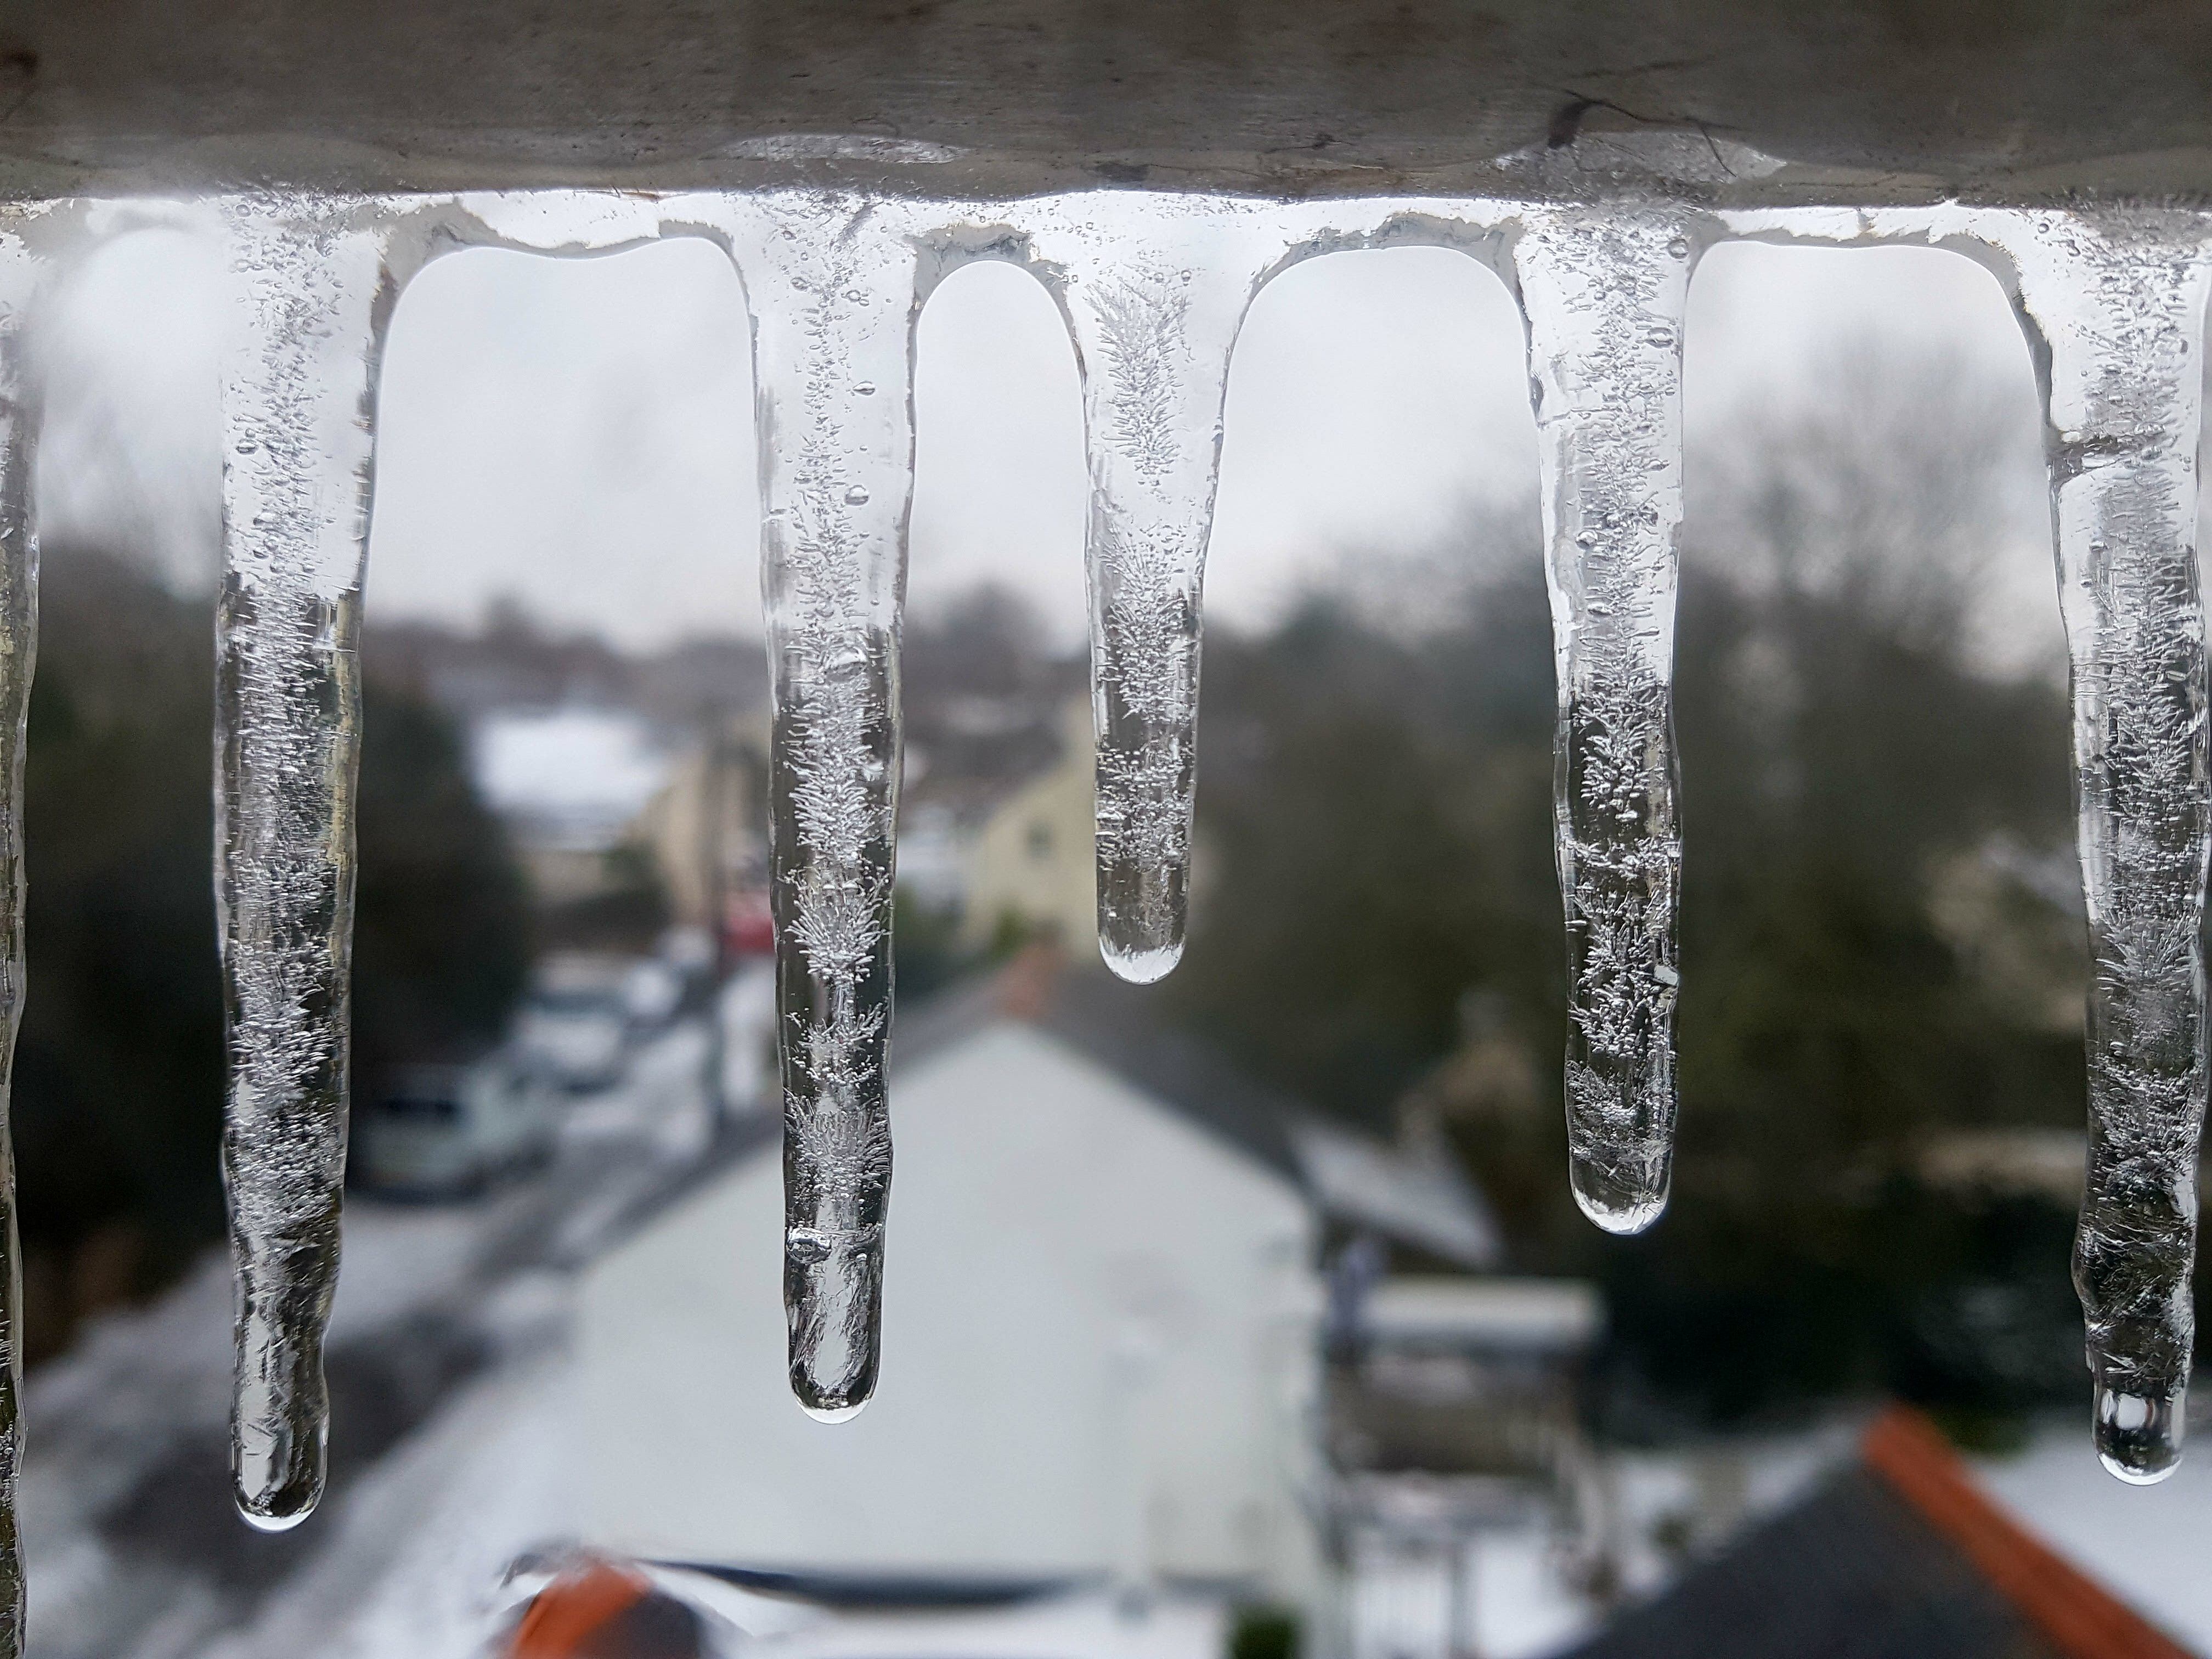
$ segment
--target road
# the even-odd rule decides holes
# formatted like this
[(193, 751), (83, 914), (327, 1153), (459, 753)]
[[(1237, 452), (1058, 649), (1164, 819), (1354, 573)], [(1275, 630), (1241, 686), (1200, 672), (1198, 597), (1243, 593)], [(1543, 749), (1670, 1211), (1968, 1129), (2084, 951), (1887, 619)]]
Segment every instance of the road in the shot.
[(765, 1118), (715, 1128), (702, 1094), (705, 1029), (684, 1024), (641, 1048), (619, 1085), (567, 1107), (557, 1154), (547, 1168), (464, 1203), (410, 1206), (349, 1194), (343, 1267), (327, 1355), (333, 1423), (327, 1496), (316, 1516), (291, 1534), (260, 1535), (237, 1520), (228, 1498), (228, 1405), (231, 1316), (228, 1260), (215, 1254), (156, 1304), (102, 1322), (71, 1352), (29, 1379), (29, 1443), (20, 1501), (29, 1565), (29, 1659), (250, 1659), (260, 1655), (429, 1654), (376, 1605), (396, 1581), (408, 1583), (400, 1625), (434, 1618), (448, 1626), (470, 1610), (428, 1606), (421, 1573), (403, 1571), (409, 1553), (431, 1548), (453, 1595), (480, 1596), (506, 1561), (471, 1559), (558, 1534), (563, 1506), (557, 1418), (573, 1271), (704, 1165), (756, 1152), (773, 1133)]

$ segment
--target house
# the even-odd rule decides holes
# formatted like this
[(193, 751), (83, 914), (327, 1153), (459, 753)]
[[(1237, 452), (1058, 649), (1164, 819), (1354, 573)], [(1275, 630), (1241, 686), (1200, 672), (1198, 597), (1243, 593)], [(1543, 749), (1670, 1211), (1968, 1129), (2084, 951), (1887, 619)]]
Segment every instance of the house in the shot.
[[(781, 1170), (763, 1148), (707, 1177), (589, 1268), (580, 1291), (579, 1365), (594, 1432), (587, 1443), (586, 1534), (596, 1546), (851, 1593), (856, 1584), (939, 1600), (956, 1591), (1113, 1583), (1140, 1599), (1156, 1585), (1313, 1607), (1325, 1593), (1317, 1238), (1332, 1221), (1297, 1152), (1301, 1113), (1157, 1018), (1154, 996), (1038, 949), (1005, 971), (902, 1017), (892, 1088), (898, 1158), (887, 1257), (882, 1383), (865, 1413), (831, 1426), (805, 1417), (787, 1395), (781, 1273)], [(1450, 1215), (1452, 1185), (1424, 1179), (1419, 1198), (1368, 1204), (1370, 1228), (1404, 1210), (1446, 1236), (1479, 1239), (1488, 1224), (1471, 1202)]]
[(2188, 1659), (2188, 1651), (2031, 1533), (1982, 1488), (1929, 1423), (1912, 1411), (1896, 1407), (1873, 1424), (1853, 1459), (1797, 1501), (1641, 1607), (1630, 1607), (1570, 1659), (1808, 1659), (1823, 1655), (1882, 1659)]
[(985, 946), (1010, 920), (1031, 933), (1059, 939), (1071, 951), (1087, 948), (1095, 938), (1096, 908), (1093, 738), (1091, 703), (1087, 697), (1067, 702), (1060, 719), (1060, 758), (999, 800), (980, 818), (966, 851), (962, 938), (971, 947)]
[(757, 890), (763, 884), (767, 849), (758, 827), (767, 817), (763, 799), (768, 736), (765, 720), (757, 712), (726, 718), (669, 760), (663, 782), (626, 829), (626, 838), (648, 853), (666, 898), (671, 920), (694, 927), (726, 926), (732, 896)]
[(1488, 1650), (1481, 1586), (1504, 1555), (1526, 1555), (1532, 1538), (1573, 1549), (1587, 1541), (1602, 1501), (1579, 1416), (1583, 1363), (1603, 1328), (1603, 1310), (1595, 1286), (1576, 1281), (1408, 1274), (1384, 1278), (1364, 1290), (1331, 1351), (1326, 1396), (1334, 1553), (1346, 1565), (1348, 1592), (1343, 1645), (1352, 1659), (1450, 1659)]
[(478, 718), (471, 731), (471, 769), (477, 787), (509, 828), (540, 903), (553, 906), (591, 899), (610, 889), (610, 854), (628, 842), (634, 822), (666, 781), (671, 761), (650, 721), (618, 708), (564, 706), (548, 709), (497, 709)]

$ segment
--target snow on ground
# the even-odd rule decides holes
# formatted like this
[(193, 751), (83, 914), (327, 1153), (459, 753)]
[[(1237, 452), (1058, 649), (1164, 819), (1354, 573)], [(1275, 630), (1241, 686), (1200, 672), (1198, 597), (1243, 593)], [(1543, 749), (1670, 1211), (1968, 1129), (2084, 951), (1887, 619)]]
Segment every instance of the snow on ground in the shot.
[(224, 1478), (233, 1322), (228, 1253), (215, 1249), (159, 1302), (96, 1322), (70, 1353), (40, 1368), (28, 1381), (29, 1441), (20, 1497), (30, 1577), (30, 1659), (185, 1659), (337, 1655), (343, 1659), (471, 1652), (481, 1630), (480, 1605), (515, 1553), (571, 1529), (559, 1481), (575, 1443), (559, 1354), (568, 1323), (568, 1268), (694, 1160), (712, 1138), (700, 1090), (707, 1050), (702, 1030), (679, 1025), (642, 1048), (624, 1085), (574, 1109), (587, 1123), (551, 1168), (465, 1204), (398, 1204), (349, 1194), (330, 1348), (334, 1399), (331, 1494), (310, 1525), (274, 1539), (246, 1533), (230, 1511)]
[(578, 1510), (572, 1449), (580, 1427), (562, 1338), (568, 1321), (568, 1284), (551, 1275), (532, 1275), (507, 1286), (496, 1315), (524, 1345), (537, 1338), (538, 1358), (498, 1372), (467, 1393), (356, 1486), (333, 1517), (333, 1537), (313, 1566), (265, 1606), (251, 1626), (203, 1650), (208, 1659), (471, 1659), (483, 1652), (501, 1601), (499, 1590), (509, 1565), (530, 1550), (573, 1539)]
[(1227, 1609), (1219, 1596), (1162, 1595), (1140, 1606), (1127, 1605), (1103, 1589), (987, 1608), (867, 1612), (830, 1609), (735, 1589), (696, 1573), (664, 1574), (672, 1591), (718, 1615), (740, 1634), (735, 1645), (750, 1659), (1219, 1659), (1226, 1649)]
[(1973, 1471), (1984, 1489), (2041, 1538), (2177, 1639), (2198, 1651), (2212, 1653), (2212, 1572), (2207, 1572), (2207, 1555), (2212, 1555), (2212, 1461), (2199, 1449), (2166, 1482), (2146, 1487), (2129, 1486), (2105, 1472), (2093, 1451), (2086, 1413), (2080, 1418), (2055, 1420), (2038, 1431), (2025, 1451), (2014, 1457), (1977, 1459)]
[[(222, 1596), (155, 1564), (118, 1556), (105, 1523), (153, 1472), (196, 1441), (221, 1433), (228, 1416), (233, 1309), (228, 1252), (210, 1250), (173, 1291), (149, 1307), (116, 1312), (95, 1322), (71, 1352), (38, 1370), (28, 1381), (28, 1439), (20, 1500), (31, 1591), (29, 1646), (34, 1654), (181, 1650), (222, 1612)], [(387, 1206), (358, 1199), (349, 1203), (344, 1224), (347, 1255), (333, 1314), (332, 1346), (386, 1324), (451, 1291), (465, 1279), (490, 1205), (439, 1211)]]
[(1560, 1561), (1551, 1540), (1540, 1528), (1483, 1537), (1472, 1553), (1471, 1605), (1475, 1650), (1486, 1659), (1538, 1659), (1565, 1650), (1596, 1628), (1593, 1606), (1564, 1581)]
[(447, 1205), (396, 1204), (349, 1193), (343, 1211), (341, 1267), (328, 1339), (333, 1345), (388, 1324), (417, 1309), (454, 1295), (466, 1285), (488, 1228), (514, 1206), (514, 1194)]

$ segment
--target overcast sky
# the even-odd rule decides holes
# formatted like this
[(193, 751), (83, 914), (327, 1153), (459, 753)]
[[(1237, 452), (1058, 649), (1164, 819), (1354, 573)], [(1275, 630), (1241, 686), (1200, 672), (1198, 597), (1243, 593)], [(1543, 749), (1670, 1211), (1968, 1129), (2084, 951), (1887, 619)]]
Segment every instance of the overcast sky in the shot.
[[(746, 330), (738, 282), (724, 258), (702, 242), (673, 241), (609, 258), (564, 261), (490, 250), (451, 255), (419, 276), (398, 308), (386, 361), (368, 601), (372, 614), (473, 619), (493, 598), (511, 594), (547, 621), (648, 646), (701, 631), (758, 629), (756, 509)], [(1235, 359), (1209, 586), (1210, 615), (1263, 623), (1305, 577), (1352, 550), (1431, 539), (1469, 496), (1533, 504), (1534, 446), (1518, 327), (1502, 284), (1468, 258), (1439, 250), (1329, 255), (1281, 276), (1256, 301)], [(913, 602), (925, 607), (987, 576), (1018, 586), (1071, 640), (1081, 627), (1083, 465), (1073, 359), (1054, 306), (1024, 272), (985, 264), (953, 276), (924, 311), (919, 353), (919, 460), (910, 565)], [(57, 304), (51, 329), (52, 403), (40, 477), (49, 538), (155, 546), (181, 578), (210, 565), (215, 530), (214, 313), (216, 273), (210, 251), (173, 233), (143, 233), (104, 250)], [(1729, 245), (1708, 254), (1694, 281), (1687, 342), (1687, 417), (1693, 440), (1747, 403), (1820, 396), (1823, 362), (1840, 342), (1867, 336), (1954, 355), (2030, 404), (2027, 354), (1995, 279), (1961, 257), (1925, 249), (1810, 250)], [(2025, 604), (2049, 605), (2047, 556), (2028, 534), (2010, 576)], [(2031, 425), (2022, 424), (2024, 477), (2036, 469)]]

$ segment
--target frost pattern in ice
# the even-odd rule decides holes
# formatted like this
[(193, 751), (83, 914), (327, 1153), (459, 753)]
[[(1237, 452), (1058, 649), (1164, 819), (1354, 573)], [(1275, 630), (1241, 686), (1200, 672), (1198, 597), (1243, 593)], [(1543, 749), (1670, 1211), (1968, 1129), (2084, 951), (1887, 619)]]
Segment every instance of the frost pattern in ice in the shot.
[(1559, 702), (1554, 799), (1556, 847), (1569, 945), (1570, 1017), (1565, 1087), (1572, 1190), (1585, 1214), (1609, 1232), (1634, 1233), (1655, 1221), (1667, 1202), (1676, 1110), (1673, 1024), (1678, 984), (1676, 931), (1680, 854), (1671, 700), (1678, 530), (1681, 517), (1680, 343), (1693, 244), (1686, 221), (1665, 213), (1575, 210), (1532, 216), (1514, 250), (1517, 279), (1529, 333), (1531, 384), (1538, 428)]
[(2157, 216), (2040, 215), (2010, 244), (2019, 265), (2022, 307), (2048, 349), (2047, 437), (2062, 609), (2071, 660), (2079, 843), (2094, 963), (2087, 1024), (2090, 1097), (2089, 1163), (2074, 1259), (2094, 1386), (2094, 1433), (2100, 1456), (2114, 1474), (2136, 1483), (2162, 1480), (2179, 1462), (2191, 1345), (2198, 1146), (2206, 1101), (2205, 978), (2201, 940), (2209, 831), (2204, 619), (2195, 553), (2203, 327), (2212, 260), (2202, 222)]
[(368, 206), (293, 196), (225, 204), (234, 291), (223, 377), (225, 573), (218, 618), (216, 872), (230, 1073), (222, 1158), (238, 1282), (232, 1471), (239, 1510), (257, 1528), (288, 1528), (310, 1514), (323, 1487), (327, 1409), (321, 1350), (337, 1271), (347, 1104), (348, 988), (354, 878), (353, 799), (358, 735), (357, 634), (371, 453), (370, 406), (381, 257)]
[(1202, 579), (1218, 468), (1222, 415), (1231, 353), (1245, 306), (1258, 278), (1234, 259), (1235, 246), (1202, 222), (1138, 241), (1108, 234), (1088, 237), (1050, 273), (1066, 304), (1082, 359), (1091, 489), (1086, 541), (1091, 607), (1096, 769), (1097, 935), (1103, 958), (1121, 978), (1141, 984), (1162, 979), (1180, 960), (1186, 929), (1195, 781)]
[(26, 1605), (23, 1557), (16, 1516), (16, 1488), (22, 1448), (20, 1265), (15, 1173), (9, 1123), (12, 1060), (23, 997), (26, 962), (24, 933), (25, 876), (21, 806), (27, 714), (35, 660), (39, 561), (33, 474), (39, 411), (21, 334), (21, 318), (43, 267), (15, 238), (0, 240), (0, 1659), (16, 1659), (22, 1650)]
[(771, 820), (781, 1060), (785, 1114), (785, 1286), (791, 1386), (804, 1408), (827, 1421), (857, 1413), (872, 1394), (878, 1375), (884, 1240), (892, 1158), (884, 1075), (892, 997), (891, 919), (895, 822), (900, 772), (898, 643), (913, 447), (908, 368), (917, 265), (913, 248), (865, 199), (812, 195), (782, 199), (763, 231), (738, 247), (755, 313), (763, 521), (763, 574), (774, 693)]

